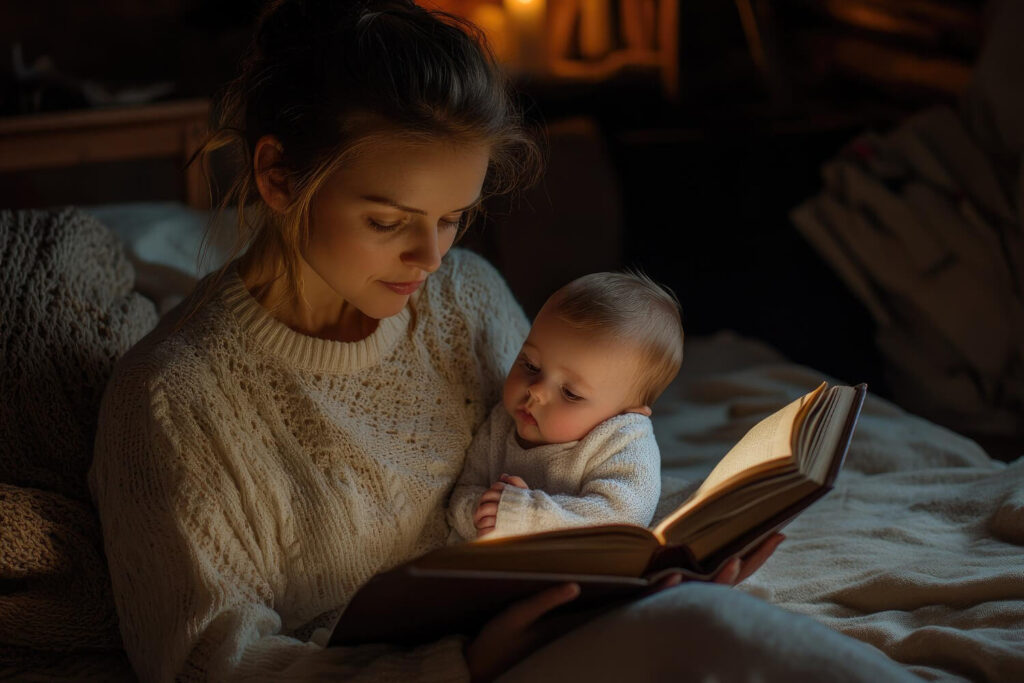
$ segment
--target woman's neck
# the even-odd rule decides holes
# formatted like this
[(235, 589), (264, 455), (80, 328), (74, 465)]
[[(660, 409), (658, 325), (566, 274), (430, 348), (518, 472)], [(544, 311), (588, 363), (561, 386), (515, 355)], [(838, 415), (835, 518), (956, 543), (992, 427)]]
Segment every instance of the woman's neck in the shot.
[(300, 282), (301, 290), (297, 298), (289, 290), (284, 268), (279, 259), (259, 259), (247, 252), (239, 261), (239, 274), (250, 294), (277, 320), (296, 332), (318, 338), (344, 342), (358, 342), (371, 335), (377, 328), (379, 321), (367, 316), (341, 297), (300, 257)]

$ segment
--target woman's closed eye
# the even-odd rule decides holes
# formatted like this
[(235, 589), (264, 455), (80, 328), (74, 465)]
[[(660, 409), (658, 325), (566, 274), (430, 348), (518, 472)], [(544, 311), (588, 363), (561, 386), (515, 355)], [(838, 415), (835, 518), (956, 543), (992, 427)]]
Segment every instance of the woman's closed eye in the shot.
[(391, 223), (384, 223), (376, 221), (371, 218), (366, 218), (369, 227), (378, 232), (391, 232), (401, 227), (406, 222), (403, 220)]
[[(392, 232), (402, 227), (407, 222), (404, 219), (399, 221), (389, 223), (385, 222), (378, 222), (371, 218), (367, 218), (368, 225), (376, 232)], [(456, 229), (460, 226), (462, 216), (452, 219), (446, 219), (442, 218), (439, 222), (440, 227), (445, 230)]]
[(460, 226), (462, 219), (462, 215), (461, 215), (452, 219), (448, 219), (442, 218), (440, 222), (441, 227), (447, 229), (456, 229)]

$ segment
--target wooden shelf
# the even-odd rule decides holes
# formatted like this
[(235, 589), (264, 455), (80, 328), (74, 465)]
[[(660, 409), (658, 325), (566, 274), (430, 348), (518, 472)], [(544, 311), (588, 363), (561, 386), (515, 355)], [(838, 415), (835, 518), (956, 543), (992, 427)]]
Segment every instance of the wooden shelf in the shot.
[(102, 162), (170, 158), (179, 161), (185, 177), (183, 200), (192, 207), (207, 208), (208, 194), (200, 165), (194, 164), (186, 169), (185, 164), (202, 142), (207, 130), (210, 103), (204, 99), (192, 99), (148, 105), (62, 112), (0, 118), (0, 172), (11, 172), (70, 167)]

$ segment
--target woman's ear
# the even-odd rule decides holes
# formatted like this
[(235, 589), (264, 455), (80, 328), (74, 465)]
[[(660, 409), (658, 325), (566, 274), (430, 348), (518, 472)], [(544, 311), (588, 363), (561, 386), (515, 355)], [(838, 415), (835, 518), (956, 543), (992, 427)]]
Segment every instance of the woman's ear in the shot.
[(254, 174), (259, 192), (264, 201), (270, 208), (279, 213), (284, 213), (292, 200), (291, 184), (288, 178), (283, 162), (283, 147), (276, 137), (268, 135), (260, 138), (257, 143), (253, 154)]
[(629, 413), (636, 413), (644, 415), (648, 417), (652, 416), (652, 409), (648, 406), (644, 405), (639, 407), (628, 409), (624, 412)]

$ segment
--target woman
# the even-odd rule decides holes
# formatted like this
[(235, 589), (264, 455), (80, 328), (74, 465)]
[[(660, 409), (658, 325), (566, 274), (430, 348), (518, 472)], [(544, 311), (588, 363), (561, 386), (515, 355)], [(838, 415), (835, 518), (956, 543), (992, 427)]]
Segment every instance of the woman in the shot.
[[(422, 10), (409, 1), (346, 2), (283, 0), (265, 10), (241, 74), (222, 95), (218, 124), (206, 151), (237, 142), (247, 165), (231, 196), (239, 202), (245, 253), (209, 278), (118, 364), (104, 398), (89, 485), (99, 511), (125, 647), (142, 680), (317, 679), (443, 680), (493, 678), (539, 646), (531, 625), (540, 615), (577, 594), (573, 584), (549, 590), (500, 614), (472, 639), (453, 637), (410, 651), (392, 647), (323, 648), (323, 636), (353, 592), (373, 575), (445, 543), (444, 505), (473, 432), (499, 397), (502, 379), (527, 331), (527, 321), (501, 277), (480, 257), (450, 248), (484, 199), (535, 175), (539, 154), (513, 108), (498, 72), (468, 24)], [(718, 581), (734, 584), (762, 564), (781, 538), (774, 538), (747, 562), (729, 565)]]

